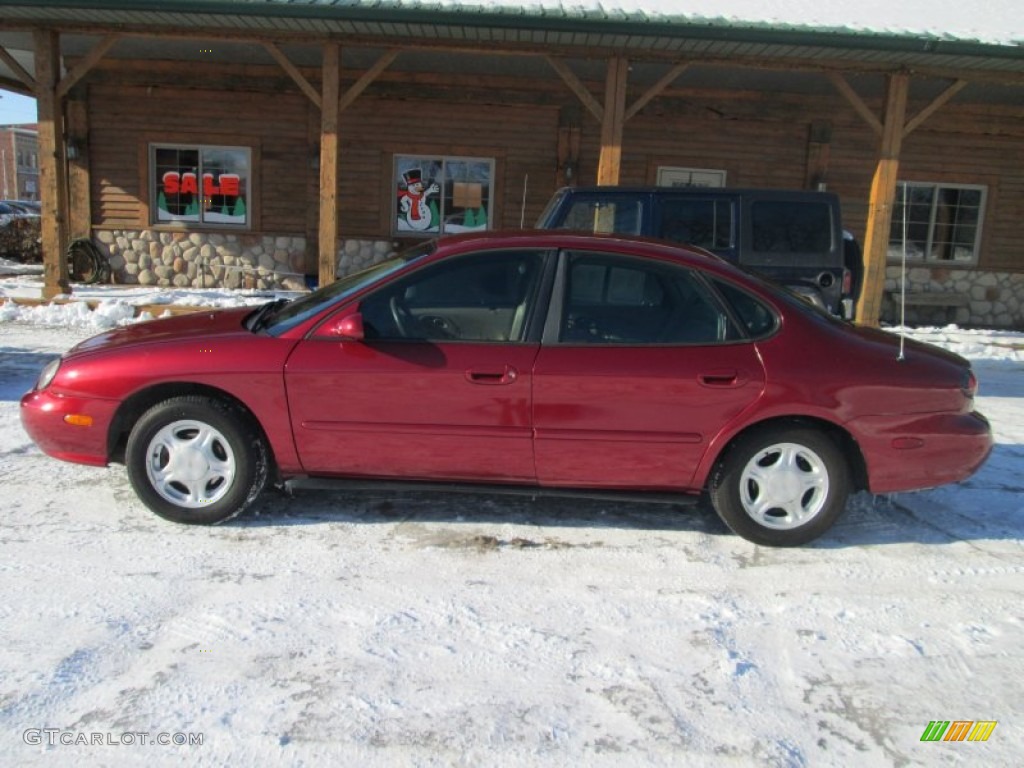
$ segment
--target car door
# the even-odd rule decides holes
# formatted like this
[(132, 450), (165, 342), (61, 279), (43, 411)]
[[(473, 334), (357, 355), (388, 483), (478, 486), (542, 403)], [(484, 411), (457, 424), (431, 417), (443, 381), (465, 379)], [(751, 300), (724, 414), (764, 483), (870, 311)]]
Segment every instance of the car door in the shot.
[(540, 343), (535, 314), (548, 256), (537, 250), (511, 250), (465, 255), (430, 264), (381, 288), (344, 312), (360, 311), (366, 336), (364, 341), (341, 341), (314, 335), (299, 344), (288, 361), (285, 374), (297, 450), (304, 467), (309, 473), (408, 478), (513, 481), (534, 481), (531, 414), (531, 372)]
[(534, 415), (537, 473), (540, 484), (565, 486), (679, 489), (688, 485), (710, 439), (761, 395), (765, 376), (753, 343), (746, 341), (707, 285), (693, 270), (674, 263), (604, 254), (566, 253), (562, 258), (542, 348), (534, 368)]

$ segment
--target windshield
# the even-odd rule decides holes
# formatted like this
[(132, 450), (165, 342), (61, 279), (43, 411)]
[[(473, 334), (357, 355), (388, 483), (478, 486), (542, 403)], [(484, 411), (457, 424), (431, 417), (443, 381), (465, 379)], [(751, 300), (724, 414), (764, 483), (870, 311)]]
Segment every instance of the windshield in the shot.
[(304, 322), (329, 306), (335, 304), (356, 293), (365, 287), (404, 267), (411, 262), (433, 252), (436, 246), (436, 241), (432, 240), (417, 245), (395, 256), (361, 271), (347, 275), (330, 284), (323, 287), (308, 295), (290, 302), (261, 319), (261, 326), (269, 335), (277, 336)]
[(534, 225), (535, 229), (546, 229), (551, 227), (550, 223), (562, 201), (568, 192), (564, 189), (557, 191), (549, 201), (544, 210)]
[(610, 234), (615, 233), (635, 236), (643, 234), (643, 227), (645, 199), (627, 194), (611, 195), (602, 193), (591, 195), (580, 194), (573, 196), (570, 203), (556, 208), (550, 205), (541, 224), (542, 228), (547, 228), (601, 234)]

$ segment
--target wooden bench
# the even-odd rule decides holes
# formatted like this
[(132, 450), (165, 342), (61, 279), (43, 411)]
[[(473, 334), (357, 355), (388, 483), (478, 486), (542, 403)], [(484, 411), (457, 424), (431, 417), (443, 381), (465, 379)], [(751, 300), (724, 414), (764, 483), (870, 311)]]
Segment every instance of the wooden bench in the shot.
[[(939, 317), (943, 318), (942, 322), (955, 322), (958, 317), (962, 320), (967, 320), (958, 311), (969, 307), (970, 301), (970, 295), (940, 291), (908, 291), (904, 298), (906, 307), (910, 312), (912, 307), (917, 310), (913, 315), (916, 319), (908, 322), (937, 322)], [(887, 291), (886, 296), (889, 301), (892, 313), (899, 312), (901, 297), (900, 291)]]
[[(969, 306), (970, 297), (964, 294), (952, 293), (937, 291), (933, 292), (909, 291), (905, 294), (904, 301), (907, 306), (958, 308)], [(900, 291), (889, 291), (888, 296), (895, 305), (899, 306), (901, 299)]]

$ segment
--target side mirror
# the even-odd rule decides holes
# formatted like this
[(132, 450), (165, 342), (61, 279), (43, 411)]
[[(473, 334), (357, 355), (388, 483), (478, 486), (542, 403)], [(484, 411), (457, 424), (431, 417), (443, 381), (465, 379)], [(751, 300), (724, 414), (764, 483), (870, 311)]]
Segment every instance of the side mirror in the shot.
[(327, 324), (321, 334), (347, 341), (364, 341), (365, 335), (362, 314), (357, 312), (342, 317)]

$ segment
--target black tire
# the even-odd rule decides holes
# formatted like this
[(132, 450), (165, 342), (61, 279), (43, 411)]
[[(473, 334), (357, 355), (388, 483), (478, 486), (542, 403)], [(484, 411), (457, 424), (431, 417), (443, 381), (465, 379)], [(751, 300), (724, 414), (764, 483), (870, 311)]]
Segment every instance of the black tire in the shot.
[(269, 467), (268, 449), (261, 433), (246, 413), (229, 403), (210, 397), (181, 395), (154, 405), (135, 423), (127, 442), (125, 460), (130, 483), (142, 502), (159, 516), (177, 523), (208, 525), (221, 523), (236, 517), (254, 501), (266, 485)]
[(845, 508), (851, 486), (849, 464), (836, 444), (826, 433), (812, 428), (780, 425), (760, 429), (739, 437), (716, 466), (708, 488), (712, 506), (728, 527), (739, 536), (758, 544), (782, 547), (799, 546), (817, 538), (831, 527)]

